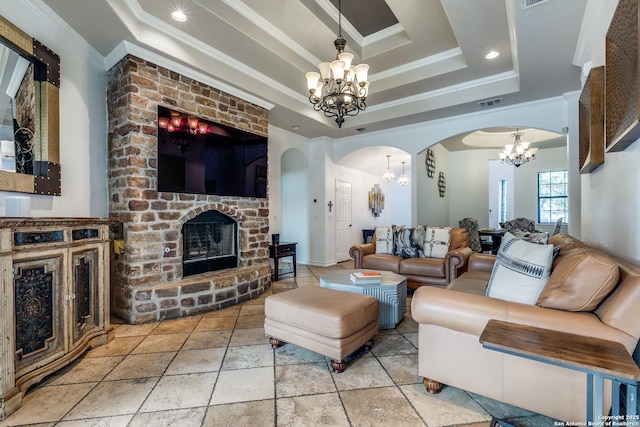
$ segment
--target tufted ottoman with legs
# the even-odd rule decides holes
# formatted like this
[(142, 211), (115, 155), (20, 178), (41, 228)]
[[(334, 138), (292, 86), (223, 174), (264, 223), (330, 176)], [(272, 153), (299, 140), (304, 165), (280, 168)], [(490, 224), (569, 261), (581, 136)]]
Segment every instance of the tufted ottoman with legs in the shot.
[(371, 349), (373, 342), (372, 338), (378, 333), (378, 300), (370, 296), (350, 293), (312, 286), (307, 286), (268, 296), (265, 300), (265, 331), (273, 348), (288, 342), (331, 358), (331, 368), (337, 373), (344, 371), (346, 364), (344, 359), (364, 345)]

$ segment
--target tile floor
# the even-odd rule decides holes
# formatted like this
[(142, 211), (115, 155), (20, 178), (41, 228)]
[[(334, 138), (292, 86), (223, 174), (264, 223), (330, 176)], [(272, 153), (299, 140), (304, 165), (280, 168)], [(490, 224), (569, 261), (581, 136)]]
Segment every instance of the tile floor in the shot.
[(381, 331), (371, 352), (361, 351), (348, 360), (347, 370), (340, 374), (332, 373), (324, 357), (290, 344), (273, 350), (263, 332), (264, 298), (270, 294), (301, 286), (319, 286), (318, 277), (326, 271), (353, 266), (347, 262), (328, 268), (298, 266), (298, 277), (284, 276), (262, 297), (231, 308), (196, 316), (143, 325), (127, 325), (114, 319), (115, 339), (107, 345), (89, 351), (78, 361), (47, 378), (26, 394), (23, 407), (2, 422), (0, 426), (155, 426), (424, 426), (432, 427), (461, 425), (488, 426), (492, 415), (520, 426), (553, 426), (551, 419), (447, 386), (439, 395), (427, 395), (417, 374), (417, 325), (408, 313), (396, 329)]

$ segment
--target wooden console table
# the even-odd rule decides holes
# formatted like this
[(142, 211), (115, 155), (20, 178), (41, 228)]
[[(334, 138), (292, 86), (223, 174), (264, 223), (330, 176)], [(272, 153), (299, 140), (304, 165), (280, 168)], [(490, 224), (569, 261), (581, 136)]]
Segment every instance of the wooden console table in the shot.
[[(269, 245), (269, 257), (274, 260), (274, 267), (273, 276), (275, 281), (279, 281), (279, 274), (288, 274), (293, 273), (293, 277), (296, 277), (296, 247), (297, 243), (292, 243), (282, 242), (276, 245)], [(279, 260), (285, 257), (292, 257), (293, 266), (291, 271), (288, 271), (280, 273), (279, 268)]]
[(487, 324), (479, 339), (485, 348), (533, 360), (587, 373), (587, 422), (601, 423), (603, 419), (604, 391), (604, 378), (612, 380), (612, 416), (620, 416), (620, 384), (625, 384), (627, 388), (626, 405), (626, 417), (632, 422), (637, 419), (637, 385), (640, 378), (640, 370), (623, 345), (619, 343), (601, 339), (550, 330), (492, 319)]

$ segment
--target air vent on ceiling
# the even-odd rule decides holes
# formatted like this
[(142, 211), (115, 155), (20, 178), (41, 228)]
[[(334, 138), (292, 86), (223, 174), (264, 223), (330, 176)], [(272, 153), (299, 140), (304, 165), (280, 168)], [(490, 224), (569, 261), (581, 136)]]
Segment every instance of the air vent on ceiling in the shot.
[(482, 108), (487, 107), (491, 107), (499, 105), (503, 104), (502, 103), (502, 98), (496, 98), (494, 99), (486, 100), (478, 102), (478, 106)]
[(536, 6), (549, 1), (550, 0), (521, 0), (521, 8), (523, 11), (534, 6)]

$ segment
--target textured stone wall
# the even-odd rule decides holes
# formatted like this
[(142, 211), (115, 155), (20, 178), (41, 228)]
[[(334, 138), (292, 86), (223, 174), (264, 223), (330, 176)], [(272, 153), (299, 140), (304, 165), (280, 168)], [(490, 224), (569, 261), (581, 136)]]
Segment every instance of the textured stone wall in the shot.
[[(109, 164), (110, 215), (124, 223), (125, 255), (113, 255), (111, 285), (112, 312), (132, 324), (183, 316), (222, 308), (259, 295), (270, 286), (268, 199), (182, 194), (157, 191), (157, 106), (161, 105), (216, 122), (266, 136), (268, 125), (268, 113), (265, 109), (167, 69), (129, 55), (108, 71)], [(182, 224), (198, 214), (212, 209), (219, 210), (238, 221), (240, 261), (239, 268), (182, 278)]]

